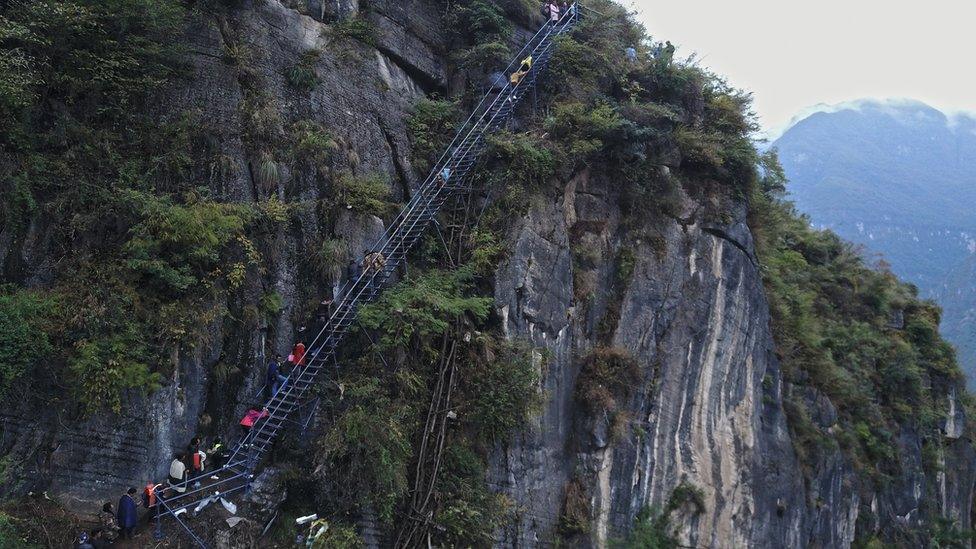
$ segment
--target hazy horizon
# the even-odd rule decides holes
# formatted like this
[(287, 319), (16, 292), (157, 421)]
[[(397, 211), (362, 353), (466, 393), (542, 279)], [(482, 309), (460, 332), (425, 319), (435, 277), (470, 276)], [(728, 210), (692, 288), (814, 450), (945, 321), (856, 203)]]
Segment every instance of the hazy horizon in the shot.
[(944, 0), (934, 0), (921, 9), (914, 4), (899, 5), (877, 0), (864, 0), (855, 3), (830, 0), (807, 4), (788, 3), (760, 0), (735, 3), (718, 2), (690, 3), (625, 0), (625, 5), (633, 9), (655, 39), (670, 40), (677, 46), (679, 59), (696, 53), (700, 65), (726, 78), (733, 86), (753, 93), (754, 108), (765, 131), (778, 134), (795, 117), (836, 105), (864, 99), (920, 101), (948, 114), (976, 111), (976, 74), (966, 69), (968, 57), (976, 48), (976, 34), (970, 29), (976, 16), (976, 5)]

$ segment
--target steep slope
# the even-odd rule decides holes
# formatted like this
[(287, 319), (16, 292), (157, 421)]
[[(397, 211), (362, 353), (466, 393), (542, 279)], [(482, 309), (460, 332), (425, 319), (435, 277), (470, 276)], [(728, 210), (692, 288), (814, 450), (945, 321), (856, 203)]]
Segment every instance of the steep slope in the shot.
[[(648, 58), (632, 64), (621, 52), (645, 37), (620, 5), (594, 0), (584, 25), (561, 45), (535, 109), (521, 110), (510, 131), (495, 136), (477, 187), (447, 213), (382, 300), (362, 311), (358, 333), (319, 388), (319, 415), (310, 437), (285, 436), (241, 512), (248, 519), (230, 528), (216, 509), (193, 521), (198, 533), (222, 547), (287, 546), (293, 540), (289, 517), (316, 512), (330, 520), (326, 546), (586, 546), (672, 544), (709, 547), (829, 547), (864, 543), (939, 544), (971, 528), (975, 458), (966, 434), (966, 392), (931, 323), (937, 312), (890, 276), (868, 270), (833, 236), (813, 232), (779, 199), (776, 163), (753, 150), (747, 98), (698, 68)], [(182, 4), (169, 0), (64, 0), (4, 15), (0, 45), (32, 62), (4, 66), (2, 142), (3, 226), (0, 241), (3, 280), (1, 389), (24, 397), (3, 413), (1, 491), (10, 514), (30, 514), (36, 500), (18, 497), (43, 491), (83, 513), (126, 486), (165, 476), (167, 461), (195, 435), (229, 437), (262, 383), (267, 356), (288, 350), (344, 275), (342, 267), (375, 237), (441, 150), (484, 78), (541, 20), (528, 2), (340, 2), (253, 0)], [(157, 71), (133, 84), (133, 64), (97, 62), (114, 49)], [(102, 88), (105, 74), (134, 88)], [(260, 538), (265, 523), (277, 515), (272, 533)], [(74, 40), (35, 40), (56, 33)]]
[(965, 264), (972, 261), (976, 239), (976, 216), (969, 205), (976, 201), (976, 190), (971, 182), (976, 180), (976, 119), (962, 115), (951, 118), (921, 103), (865, 101), (815, 114), (797, 123), (775, 142), (791, 182), (790, 191), (802, 211), (809, 214), (814, 225), (830, 228), (853, 242), (864, 245), (868, 253), (880, 253), (896, 273), (919, 286), (924, 296), (936, 299), (946, 308), (941, 331), (958, 347), (964, 370), (972, 374), (976, 368), (976, 349), (973, 345), (973, 331), (965, 319), (976, 312), (972, 280), (953, 274), (966, 269)]

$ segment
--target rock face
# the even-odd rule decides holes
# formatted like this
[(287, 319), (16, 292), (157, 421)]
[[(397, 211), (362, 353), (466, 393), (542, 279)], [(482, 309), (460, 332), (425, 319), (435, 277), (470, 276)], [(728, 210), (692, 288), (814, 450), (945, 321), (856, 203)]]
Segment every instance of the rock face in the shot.
[[(839, 451), (825, 455), (804, 481), (782, 407), (784, 392), (769, 325), (769, 314), (744, 204), (733, 204), (731, 218), (718, 222), (695, 214), (699, 206), (686, 198), (683, 218), (647, 219), (638, 233), (622, 229), (621, 199), (600, 173), (583, 173), (561, 185), (561, 194), (539, 199), (511, 228), (508, 257), (496, 272), (495, 305), (508, 338), (524, 338), (550, 353), (540, 363), (544, 409), (510, 444), (495, 450), (488, 483), (513, 501), (513, 519), (496, 534), (498, 546), (547, 546), (557, 539), (567, 486), (577, 484), (585, 492), (588, 528), (574, 534), (573, 544), (602, 547), (627, 533), (643, 507), (668, 505), (679, 487), (692, 488), (700, 501), (678, 506), (674, 522), (683, 544), (696, 547), (847, 547), (856, 534), (899, 525), (913, 527), (942, 514), (970, 528), (976, 461), (955, 389), (947, 392), (946, 441), (925, 441), (907, 427), (898, 437), (907, 472), (879, 491), (866, 488)], [(178, 106), (199, 110), (211, 126), (225, 169), (218, 175), (199, 174), (219, 200), (242, 202), (257, 200), (254, 166), (259, 160), (245, 139), (250, 123), (241, 106), (257, 96), (267, 98), (278, 119), (272, 132), (300, 120), (318, 121), (342, 138), (341, 164), (354, 173), (388, 173), (397, 193), (406, 195), (414, 181), (404, 120), (416, 99), (448, 88), (447, 54), (437, 2), (377, 0), (366, 2), (246, 0), (238, 7), (195, 19), (186, 36), (193, 67), (191, 78), (167, 91), (159, 116)], [(121, 417), (102, 417), (70, 424), (37, 402), (8, 406), (2, 414), (1, 454), (22, 466), (23, 476), (4, 482), (5, 495), (44, 490), (64, 499), (100, 501), (124, 487), (163, 477), (172, 454), (208, 421), (230, 433), (261, 381), (265, 356), (286, 350), (298, 335), (303, 303), (322, 295), (336, 280), (304, 286), (297, 274), (301, 255), (321, 238), (322, 223), (311, 210), (259, 243), (272, 265), (261, 279), (247, 281), (249, 296), (272, 290), (284, 298), (281, 315), (255, 333), (229, 332), (220, 321), (208, 327), (208, 338), (196, 351), (173, 357), (174, 375), (148, 400), (135, 395)], [(585, 413), (577, 395), (581, 357), (596, 345), (624, 349), (638, 362), (639, 379), (614, 422)], [(48, 281), (52, 262), (44, 259), (44, 234), (36, 234), (17, 247), (0, 235), (4, 273), (11, 264), (29, 265), (24, 281)], [(285, 202), (314, 201), (326, 194), (330, 179), (295, 165), (275, 190)], [(357, 251), (383, 230), (378, 219), (349, 213), (336, 220), (333, 234)], [(313, 69), (322, 83), (307, 93), (290, 88), (283, 74), (305, 51), (321, 50)], [(376, 47), (333, 37), (327, 24), (360, 15), (377, 29)], [(937, 443), (943, 472), (933, 479), (921, 473), (922, 446)], [(257, 525), (243, 525), (220, 534), (222, 546), (247, 546)], [(804, 394), (825, 429), (836, 421), (836, 412), (824, 397)], [(210, 372), (217, 363), (236, 364), (240, 373), (229, 382), (216, 380)], [(625, 278), (618, 260), (626, 252), (633, 262)], [(259, 492), (263, 506), (274, 506), (272, 494)], [(244, 62), (228, 63), (229, 51)]]
[[(761, 280), (753, 258), (751, 238), (741, 216), (726, 227), (692, 224), (683, 229), (675, 220), (653, 223), (660, 232), (650, 241), (622, 242), (618, 197), (605, 194), (606, 184), (597, 177), (582, 177), (571, 182), (557, 203), (536, 205), (515, 232), (513, 256), (497, 272), (496, 300), (511, 336), (525, 337), (553, 352), (543, 388), (549, 400), (538, 424), (521, 436), (517, 444), (499, 452), (495, 477), (516, 502), (518, 521), (501, 535), (502, 544), (519, 544), (550, 539), (557, 525), (565, 482), (581, 475), (591, 488), (592, 542), (601, 545), (629, 530), (637, 511), (648, 505), (664, 506), (675, 487), (684, 482), (702, 488), (705, 510), (687, 526), (685, 535), (692, 546), (760, 546), (775, 538), (790, 546), (802, 545), (805, 504), (785, 420), (778, 404), (780, 387)], [(623, 294), (612, 345), (630, 351), (641, 367), (641, 384), (627, 406), (628, 426), (615, 434), (585, 428), (575, 395), (579, 356), (597, 343), (592, 336), (612, 297), (598, 293), (582, 308), (574, 296), (571, 232), (582, 223), (597, 230), (587, 239), (591, 253), (600, 254), (596, 288), (612, 287), (614, 258), (622, 246), (633, 246), (634, 272)]]
[[(405, 121), (415, 101), (444, 83), (443, 46), (435, 40), (439, 14), (428, 6), (421, 10), (396, 2), (372, 2), (371, 18), (389, 14), (389, 25), (378, 25), (378, 50), (349, 39), (336, 39), (325, 24), (278, 0), (243, 1), (238, 8), (193, 17), (184, 37), (191, 65), (191, 75), (165, 92), (157, 113), (162, 120), (184, 110), (198, 112), (218, 152), (222, 168), (196, 174), (217, 199), (230, 202), (254, 202), (259, 195), (254, 175), (260, 159), (244, 137), (254, 129), (246, 104), (260, 96), (274, 111), (271, 131), (283, 136), (286, 127), (299, 120), (314, 120), (343, 139), (337, 163), (356, 174), (389, 174), (394, 193), (402, 196), (412, 181)], [(256, 243), (270, 264), (265, 278), (249, 281), (245, 294), (256, 296), (272, 291), (283, 297), (283, 309), (276, 322), (262, 325), (256, 333), (235, 333), (219, 319), (205, 329), (208, 335), (195, 350), (173, 356), (174, 372), (164, 388), (147, 399), (134, 394), (119, 418), (110, 415), (87, 420), (64, 417), (41, 402), (16, 402), (0, 411), (0, 453), (17, 465), (17, 478), (6, 478), (0, 495), (47, 490), (66, 499), (97, 501), (122, 492), (126, 486), (142, 486), (149, 478), (164, 478), (174, 451), (182, 448), (208, 421), (217, 421), (217, 432), (235, 433), (237, 423), (263, 382), (263, 360), (277, 352), (287, 355), (291, 343), (300, 337), (305, 303), (325, 294), (337, 281), (323, 280), (312, 286), (303, 285), (300, 275), (301, 256), (320, 241), (324, 227), (311, 208), (288, 227)], [(25, 271), (18, 278), (28, 284), (42, 283), (53, 276), (42, 225), (38, 225), (16, 248), (7, 235), (0, 235), (3, 273), (13, 264)], [(295, 165), (276, 190), (283, 201), (311, 203), (323, 197), (332, 181), (313, 170)], [(350, 212), (340, 215), (331, 230), (353, 250), (365, 248), (383, 231), (379, 219)], [(322, 85), (307, 93), (290, 87), (283, 72), (312, 48), (323, 51), (313, 67)], [(233, 378), (217, 382), (209, 374), (218, 363), (235, 365)], [(352, 16), (356, 2), (334, 3)]]
[[(971, 445), (958, 441), (961, 418), (954, 387), (949, 390), (944, 441), (926, 441), (908, 427), (897, 438), (905, 472), (882, 491), (868, 488), (839, 450), (825, 453), (805, 482), (794, 451), (782, 404), (783, 390), (798, 390), (782, 384), (769, 325), (769, 313), (743, 206), (726, 225), (695, 221), (683, 226), (671, 218), (648, 223), (654, 239), (628, 241), (620, 225), (620, 200), (605, 190), (614, 187), (594, 174), (569, 181), (562, 196), (538, 203), (512, 232), (512, 254), (496, 274), (496, 304), (509, 337), (523, 337), (551, 351), (541, 388), (548, 400), (541, 416), (511, 446), (497, 450), (491, 482), (515, 501), (515, 520), (498, 535), (501, 546), (546, 544), (562, 532), (560, 517), (566, 485), (581, 479), (589, 491), (589, 528), (578, 542), (601, 546), (628, 533), (639, 510), (648, 506), (663, 508), (682, 485), (696, 487), (701, 493), (701, 508), (678, 516), (681, 543), (695, 547), (848, 547), (858, 535), (866, 536), (895, 524), (917, 529), (941, 514), (969, 528), (973, 483), (976, 478)], [(608, 343), (631, 353), (640, 365), (641, 382), (625, 408), (623, 429), (587, 418), (577, 393), (580, 357), (599, 342), (600, 322), (619, 313)], [(626, 247), (634, 256), (633, 273), (614, 306), (614, 258)], [(933, 477), (923, 474), (922, 445), (943, 444), (939, 458), (956, 465)], [(836, 423), (837, 414), (828, 400), (808, 389), (815, 420), (826, 430)], [(594, 272), (580, 273), (573, 261), (579, 247), (598, 257)]]

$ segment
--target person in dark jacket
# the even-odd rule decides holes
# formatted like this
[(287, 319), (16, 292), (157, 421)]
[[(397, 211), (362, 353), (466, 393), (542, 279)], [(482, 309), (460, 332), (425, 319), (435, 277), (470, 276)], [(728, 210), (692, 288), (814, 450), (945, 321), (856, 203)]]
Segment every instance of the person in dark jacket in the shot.
[(340, 295), (336, 295), (338, 300), (343, 300), (347, 297), (352, 285), (359, 279), (362, 274), (362, 265), (355, 257), (351, 257), (346, 268), (346, 277), (347, 279), (345, 288), (345, 292)]
[[(224, 443), (221, 437), (217, 436), (213, 440), (207, 452), (208, 459), (213, 460), (214, 464), (212, 470), (220, 469), (227, 461), (229, 457), (229, 451), (227, 447)], [(219, 478), (210, 477), (214, 480), (219, 480)]]
[(130, 487), (124, 495), (119, 499), (117, 520), (121, 535), (121, 539), (132, 539), (133, 531), (138, 521), (137, 505), (135, 500), (136, 488)]
[(281, 355), (275, 355), (275, 359), (267, 364), (266, 383), (269, 390), (268, 399), (273, 398), (287, 378), (281, 373), (282, 363)]
[(206, 459), (206, 455), (201, 448), (201, 441), (200, 437), (196, 436), (192, 438), (187, 450), (187, 461), (186, 461), (188, 480), (194, 480), (194, 488), (199, 488), (201, 483), (197, 478), (203, 475), (204, 463)]
[(666, 41), (666, 43), (664, 47), (658, 62), (662, 67), (669, 67), (672, 63), (676, 48), (670, 41)]
[(350, 282), (354, 282), (361, 276), (362, 272), (362, 267), (360, 263), (354, 258), (350, 258), (349, 262), (347, 266), (347, 277)]

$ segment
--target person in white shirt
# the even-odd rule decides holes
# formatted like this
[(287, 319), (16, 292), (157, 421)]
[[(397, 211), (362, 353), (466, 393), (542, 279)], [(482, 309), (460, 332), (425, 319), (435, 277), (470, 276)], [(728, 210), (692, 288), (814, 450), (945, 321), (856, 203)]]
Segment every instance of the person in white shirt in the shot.
[(184, 456), (181, 454), (176, 454), (170, 466), (169, 479), (170, 484), (177, 492), (182, 493), (186, 491), (186, 466), (184, 462)]

